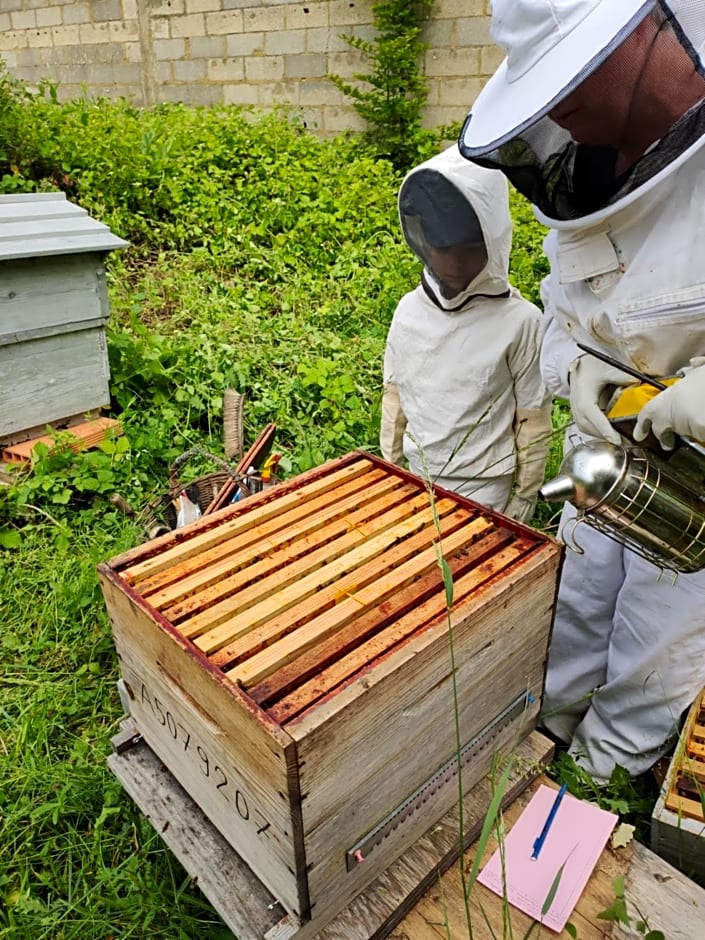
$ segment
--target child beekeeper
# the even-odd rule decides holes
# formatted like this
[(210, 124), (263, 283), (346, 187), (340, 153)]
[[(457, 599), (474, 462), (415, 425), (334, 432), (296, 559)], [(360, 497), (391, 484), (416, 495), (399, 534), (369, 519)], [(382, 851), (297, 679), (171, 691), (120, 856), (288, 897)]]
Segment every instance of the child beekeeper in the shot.
[(386, 341), (380, 444), (383, 457), (398, 464), (405, 458), (412, 472), (526, 523), (531, 519), (543, 477), (551, 430), (550, 403), (538, 369), (542, 314), (509, 283), (508, 271), (512, 232), (507, 183), (502, 174), (470, 164), (454, 146), (413, 169), (403, 181), (398, 199), (401, 228), (407, 244), (424, 265), (420, 285), (400, 299)]

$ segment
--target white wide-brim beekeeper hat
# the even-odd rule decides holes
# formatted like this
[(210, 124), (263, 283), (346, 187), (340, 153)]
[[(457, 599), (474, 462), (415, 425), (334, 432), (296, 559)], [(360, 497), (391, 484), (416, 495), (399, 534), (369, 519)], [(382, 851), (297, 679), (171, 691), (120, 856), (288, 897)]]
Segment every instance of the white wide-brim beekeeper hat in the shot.
[(481, 91), (464, 126), (460, 142), (461, 149), (465, 157), (479, 156), (511, 139), (545, 115), (563, 98), (594, 71), (631, 33), (657, 4), (656, 0), (516, 0), (492, 0), (492, 30), (493, 40), (506, 51), (506, 58)]

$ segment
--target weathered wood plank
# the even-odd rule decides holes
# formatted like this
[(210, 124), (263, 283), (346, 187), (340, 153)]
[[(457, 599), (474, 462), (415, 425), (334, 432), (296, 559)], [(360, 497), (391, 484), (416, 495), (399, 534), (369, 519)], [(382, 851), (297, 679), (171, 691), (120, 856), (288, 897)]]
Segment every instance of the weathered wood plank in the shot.
[(301, 903), (294, 875), (297, 867), (296, 847), (289, 835), (293, 829), (292, 808), (285, 793), (287, 777), (284, 766), (274, 767), (264, 754), (253, 755), (258, 767), (234, 754), (230, 742), (234, 739), (219, 715), (206, 713), (192, 704), (184, 693), (163, 670), (150, 668), (141, 660), (121, 650), (121, 672), (127, 687), (133, 694), (130, 709), (135, 722), (152, 749), (210, 819), (218, 824), (221, 834), (232, 844), (238, 845), (242, 856), (255, 873), (265, 880), (288, 910), (299, 912)]
[(169, 772), (165, 772), (163, 763), (146, 744), (142, 743), (119, 755), (113, 754), (108, 757), (109, 768), (184, 868), (239, 940), (259, 940), (284, 917), (284, 910), (278, 901), (256, 876)]
[[(300, 924), (283, 915), (283, 911), (267, 888), (259, 881), (177, 782), (144, 742), (118, 756), (108, 757), (109, 767), (190, 875), (197, 880), (200, 888), (239, 940), (301, 940), (318, 935), (323, 940), (383, 940), (429, 886), (436, 883), (439, 873), (451, 866), (459, 854), (458, 815), (455, 809), (437, 822), (429, 820), (429, 830), (402, 858), (395, 862), (342, 912), (326, 925), (314, 921), (304, 934)], [(535, 733), (519, 746), (517, 763), (505, 797), (505, 805), (515, 798), (552, 755), (550, 742)], [(491, 797), (491, 782), (485, 779), (471, 791), (464, 803), (466, 843), (476, 837)]]
[[(690, 879), (638, 842), (634, 842), (631, 847), (626, 879), (626, 894), (628, 911), (635, 922), (643, 918), (652, 930), (661, 930), (668, 940), (694, 940), (700, 929), (705, 935), (705, 891)], [(644, 937), (635, 931), (629, 932), (618, 927), (617, 934), (622, 937)], [(611, 850), (614, 854), (619, 855), (622, 850)]]
[[(601, 940), (620, 937), (624, 940), (636, 940), (644, 935), (637, 930), (637, 923), (643, 918), (652, 930), (661, 930), (669, 940), (693, 940), (698, 935), (695, 925), (705, 923), (705, 891), (673, 868), (637, 841), (618, 850), (607, 844), (570, 919), (580, 940)], [(457, 866), (445, 874), (439, 883), (431, 888), (390, 935), (394, 940), (467, 940), (468, 930), (459, 871)], [(507, 920), (515, 937), (524, 937), (533, 924), (532, 919), (513, 907), (505, 907), (501, 898), (482, 885), (475, 884), (469, 898), (473, 940), (490, 940), (508, 935)], [(632, 919), (631, 926), (616, 924), (598, 918), (615, 900), (614, 881), (618, 875), (624, 875), (627, 912)], [(505, 827), (509, 829), (528, 803), (538, 786), (555, 784), (542, 777), (533, 782), (504, 812)], [(495, 850), (497, 841), (491, 838), (483, 859), (483, 865)], [(474, 845), (466, 855), (465, 864), (468, 869), (474, 859)], [(565, 930), (552, 936), (566, 940), (571, 935)]]
[[(63, 334), (59, 336), (25, 341), (20, 343), (0, 346), (0, 387), (2, 391), (2, 409), (0, 413), (0, 435), (10, 435), (27, 428), (46, 425), (63, 418), (107, 405), (110, 399), (108, 383), (109, 376), (106, 343), (103, 328), (96, 328)], [(60, 377), (60, 381), (49, 381), (53, 377)]]

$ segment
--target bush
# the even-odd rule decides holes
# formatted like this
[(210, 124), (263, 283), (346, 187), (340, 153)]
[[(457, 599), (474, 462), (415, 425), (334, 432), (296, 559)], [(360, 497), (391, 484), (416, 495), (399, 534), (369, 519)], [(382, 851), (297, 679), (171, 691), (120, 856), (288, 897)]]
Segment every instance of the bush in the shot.
[[(24, 481), (12, 505), (18, 511), (31, 503), (60, 513), (103, 503), (111, 485), (139, 504), (177, 455), (197, 443), (217, 452), (222, 436), (222, 393), (229, 386), (245, 392), (248, 440), (270, 419), (279, 424), (278, 443), (290, 471), (299, 471), (356, 447), (376, 448), (381, 388), (381, 357), (386, 331), (397, 300), (417, 282), (420, 267), (402, 241), (397, 222), (396, 193), (401, 177), (389, 160), (375, 158), (350, 134), (326, 141), (315, 137), (283, 112), (265, 115), (234, 108), (191, 109), (177, 103), (140, 111), (124, 101), (78, 100), (60, 105), (52, 94), (24, 96), (13, 90), (9, 138), (15, 141), (13, 186), (38, 188), (59, 183), (73, 199), (131, 243), (130, 249), (108, 256), (112, 314), (108, 335), (114, 413), (122, 418), (131, 447), (119, 453), (40, 458), (32, 482)], [(512, 279), (533, 300), (542, 266), (541, 233), (525, 202), (515, 196), (513, 206), (517, 220)]]

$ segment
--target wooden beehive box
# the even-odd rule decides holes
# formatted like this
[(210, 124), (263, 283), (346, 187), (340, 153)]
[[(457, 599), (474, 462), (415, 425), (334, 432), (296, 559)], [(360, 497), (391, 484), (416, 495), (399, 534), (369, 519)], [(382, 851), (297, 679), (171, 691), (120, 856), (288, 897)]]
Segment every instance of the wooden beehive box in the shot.
[(0, 195), (0, 401), (0, 439), (14, 442), (30, 437), (50, 423), (81, 416), (109, 403), (109, 376), (105, 331), (109, 310), (103, 259), (106, 251), (127, 245), (79, 207), (67, 201), (63, 193)]
[[(466, 499), (437, 490), (434, 509), (421, 480), (361, 451), (330, 463), (101, 565), (100, 577), (135, 724), (158, 756), (285, 908), (302, 921), (323, 924), (458, 800), (457, 741), (461, 743), (462, 784), (468, 788), (488, 772), (496, 751), (509, 748), (534, 728), (542, 694), (545, 663), (562, 549), (552, 539), (488, 511)], [(452, 653), (439, 550), (452, 574)]]
[(652, 848), (655, 852), (688, 875), (705, 879), (705, 815), (703, 808), (705, 797), (705, 689), (692, 705), (683, 728), (658, 800), (652, 815), (651, 836)]

